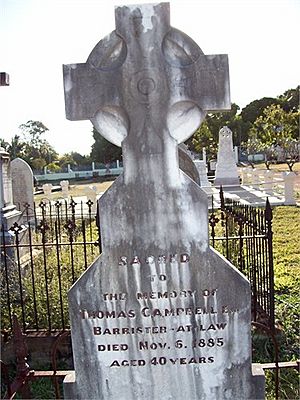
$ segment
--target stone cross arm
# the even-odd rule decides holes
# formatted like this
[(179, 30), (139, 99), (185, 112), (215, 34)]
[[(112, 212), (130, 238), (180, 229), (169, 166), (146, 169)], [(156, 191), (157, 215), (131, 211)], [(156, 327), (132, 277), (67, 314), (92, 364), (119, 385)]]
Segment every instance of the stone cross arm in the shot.
[[(230, 109), (228, 55), (205, 55), (196, 43), (182, 32), (170, 26), (169, 19), (169, 3), (161, 3), (138, 6), (127, 6), (116, 8), (116, 30), (99, 42), (92, 51), (86, 63), (64, 65), (64, 76), (66, 115), (69, 120), (90, 119), (99, 132), (104, 133), (100, 126), (103, 120), (111, 120), (111, 115), (117, 122), (115, 131), (125, 126), (124, 131), (128, 129), (136, 135), (142, 128), (147, 118), (147, 126), (157, 127), (156, 131), (159, 136), (166, 125), (171, 129), (178, 125), (179, 119), (189, 119), (186, 110), (191, 111), (191, 106), (199, 117), (195, 118), (196, 123), (185, 132), (181, 125), (179, 135), (172, 135), (179, 143), (188, 138), (203, 120), (207, 111), (222, 111)], [(126, 133), (119, 140), (109, 133), (106, 138), (119, 146)], [(157, 115), (164, 116), (159, 118), (160, 122), (158, 127)]]

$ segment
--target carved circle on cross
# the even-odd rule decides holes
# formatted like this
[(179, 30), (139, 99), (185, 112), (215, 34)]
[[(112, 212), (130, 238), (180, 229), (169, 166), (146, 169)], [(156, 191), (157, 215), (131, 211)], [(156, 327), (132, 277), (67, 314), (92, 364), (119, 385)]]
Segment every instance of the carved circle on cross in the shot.
[(155, 102), (160, 102), (165, 100), (167, 95), (166, 86), (166, 81), (164, 76), (155, 67), (150, 69), (146, 69), (136, 72), (131, 76), (130, 85), (130, 91), (133, 98), (140, 103), (145, 104), (149, 104)]

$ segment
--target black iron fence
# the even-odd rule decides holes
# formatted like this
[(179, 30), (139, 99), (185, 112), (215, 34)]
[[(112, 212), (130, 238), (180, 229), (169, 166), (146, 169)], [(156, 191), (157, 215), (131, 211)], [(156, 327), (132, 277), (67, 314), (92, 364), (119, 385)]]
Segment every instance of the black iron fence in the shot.
[(220, 190), (220, 210), (215, 210), (212, 208), (209, 218), (211, 245), (227, 258), (235, 267), (247, 277), (251, 284), (252, 300), (252, 321), (261, 323), (269, 328), (274, 329), (275, 320), (274, 299), (273, 241), (272, 224), (272, 210), (269, 202), (267, 199), (265, 209), (255, 208), (249, 205), (245, 205), (233, 200), (224, 198), (224, 194), (222, 188)]
[[(3, 226), (1, 233), (1, 292), (2, 330), (11, 331), (13, 324), (13, 315), (17, 316), (22, 325), (23, 332), (46, 330), (50, 332), (56, 330), (64, 330), (69, 328), (67, 293), (70, 287), (101, 252), (99, 232), (99, 219), (95, 204), (91, 201), (77, 203), (71, 199), (71, 201), (41, 202), (32, 210), (26, 205), (21, 220), (6, 233)], [(274, 308), (272, 242), (272, 211), (268, 201), (264, 210), (257, 209), (234, 202), (225, 200), (221, 189), (221, 210), (211, 210), (209, 218), (211, 243), (220, 252), (250, 280), (252, 291), (252, 319), (270, 327), (274, 327)]]
[(67, 293), (71, 286), (94, 260), (100, 251), (99, 231), (96, 216), (95, 204), (91, 201), (76, 203), (73, 199), (69, 202), (64, 200), (51, 203), (42, 200), (33, 210), (26, 206), (21, 220), (5, 232), (3, 225), (1, 232), (1, 292), (2, 330), (11, 330), (13, 322), (12, 317), (14, 313), (22, 324), (23, 332), (45, 330), (49, 331), (69, 329)]

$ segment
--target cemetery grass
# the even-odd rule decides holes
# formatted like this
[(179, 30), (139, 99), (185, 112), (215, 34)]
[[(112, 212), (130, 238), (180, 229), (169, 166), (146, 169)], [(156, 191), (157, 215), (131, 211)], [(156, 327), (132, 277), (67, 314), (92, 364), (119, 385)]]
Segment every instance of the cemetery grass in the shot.
[[(273, 208), (273, 230), (274, 234), (273, 238), (274, 260), (275, 284), (275, 313), (277, 332), (277, 338), (279, 346), (279, 361), (294, 361), (299, 359), (299, 323), (300, 307), (299, 303), (300, 281), (300, 234), (299, 230), (300, 212), (300, 207), (285, 206)], [(297, 371), (293, 369), (284, 369), (280, 371), (280, 399), (287, 399), (291, 400), (300, 398), (299, 383), (299, 377)], [(254, 362), (274, 362), (274, 354), (272, 342), (268, 338), (263, 335), (253, 334), (253, 346), (254, 352), (253, 356)], [(266, 376), (267, 400), (275, 399), (275, 393), (274, 376), (273, 372), (267, 371)]]
[[(298, 228), (300, 217), (300, 208), (293, 206), (277, 207), (273, 209), (273, 225), (274, 239), (273, 243), (274, 253), (275, 291), (276, 323), (278, 330), (277, 338), (280, 350), (279, 361), (290, 361), (299, 359), (299, 339), (298, 335), (299, 323), (300, 262), (300, 233)], [(52, 326), (59, 325), (62, 317), (58, 299), (59, 295), (57, 275), (55, 270), (57, 266), (56, 253), (49, 252), (48, 265), (54, 274), (49, 271), (50, 282), (49, 293), (54, 308), (51, 309)], [(290, 369), (285, 369), (280, 372), (280, 399), (296, 399), (300, 398), (298, 379), (296, 370)], [(253, 336), (253, 362), (274, 362), (274, 354), (272, 342), (267, 337), (256, 332)], [(48, 399), (53, 398), (53, 387), (48, 379), (43, 381), (37, 380), (33, 385), (34, 399)], [(45, 298), (45, 285), (42, 257), (39, 266), (39, 275), (36, 295), (42, 299), (40, 305), (41, 311), (46, 309)], [(267, 370), (266, 395), (267, 400), (275, 399), (274, 373)], [(74, 255), (76, 260), (75, 271), (75, 276), (77, 279), (82, 272), (83, 256), (78, 253)], [(70, 278), (70, 272), (63, 268), (62, 273), (62, 280), (65, 294), (71, 283)], [(67, 296), (62, 298), (64, 313), (63, 319), (68, 327)], [(67, 252), (61, 261), (63, 266), (68, 265), (70, 256)], [(26, 285), (28, 291), (32, 290), (32, 284), (29, 278)], [(89, 255), (89, 263), (97, 255), (97, 251)], [(43, 319), (40, 323), (47, 324), (47, 316), (44, 312)], [(93, 237), (97, 235), (96, 227), (93, 225)], [(32, 312), (28, 314), (33, 318)], [(43, 368), (48, 369), (48, 365)]]

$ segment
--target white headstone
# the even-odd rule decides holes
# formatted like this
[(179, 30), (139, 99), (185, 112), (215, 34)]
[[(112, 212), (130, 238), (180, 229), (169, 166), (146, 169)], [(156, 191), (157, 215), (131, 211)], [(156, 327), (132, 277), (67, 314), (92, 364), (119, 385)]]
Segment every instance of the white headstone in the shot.
[(62, 196), (65, 198), (67, 198), (69, 194), (69, 181), (67, 180), (62, 180), (64, 181), (60, 181), (60, 185), (62, 189)]
[(283, 175), (284, 183), (284, 193), (285, 197), (284, 204), (287, 205), (296, 205), (296, 201), (294, 193), (294, 184), (296, 176), (294, 172), (286, 172), (281, 175)]
[(4, 148), (0, 147), (0, 184), (1, 182), (0, 189), (0, 209), (2, 210), (13, 206), (15, 208), (13, 204), (12, 186), (11, 175), (11, 164), (9, 154)]
[(207, 169), (206, 164), (203, 160), (194, 160), (194, 164), (195, 163), (198, 170), (200, 181), (200, 186), (203, 187), (210, 187), (211, 185), (211, 184), (208, 179), (207, 173)]
[(219, 135), (219, 141), (216, 170), (215, 177), (214, 186), (235, 186), (240, 184), (239, 179), (238, 171), (235, 159), (233, 148), (232, 133), (229, 128), (225, 126), (220, 130)]
[(53, 185), (49, 183), (48, 184), (44, 184), (42, 187), (44, 194), (45, 197), (50, 198), (52, 194), (52, 189)]
[[(15, 205), (13, 202), (12, 186), (11, 171), (11, 166), (10, 157), (8, 152), (6, 152), (4, 148), (0, 147), (0, 227), (1, 231), (0, 239), (0, 243), (2, 243), (2, 235), (4, 235), (6, 244), (9, 244), (13, 242), (13, 237), (7, 232), (15, 222), (19, 223), (21, 216), (21, 212), (17, 210)], [(14, 249), (11, 249), (12, 251), (9, 250), (12, 258), (14, 254)]]
[(26, 204), (30, 211), (32, 213), (34, 209), (34, 188), (33, 173), (31, 168), (27, 162), (20, 158), (17, 158), (11, 161), (12, 186), (13, 196), (14, 202), (18, 209), (23, 211)]

